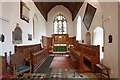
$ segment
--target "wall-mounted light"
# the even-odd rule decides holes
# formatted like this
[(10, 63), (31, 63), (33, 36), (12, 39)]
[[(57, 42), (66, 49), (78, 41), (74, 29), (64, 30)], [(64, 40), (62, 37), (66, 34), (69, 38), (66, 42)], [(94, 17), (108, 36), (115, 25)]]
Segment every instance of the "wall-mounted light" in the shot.
[(113, 37), (112, 39), (112, 35), (109, 35), (108, 38), (109, 42), (108, 40), (108, 43), (112, 43)]
[(4, 40), (5, 38), (3, 34), (1, 34), (0, 37), (0, 41), (3, 42), (4, 42)]

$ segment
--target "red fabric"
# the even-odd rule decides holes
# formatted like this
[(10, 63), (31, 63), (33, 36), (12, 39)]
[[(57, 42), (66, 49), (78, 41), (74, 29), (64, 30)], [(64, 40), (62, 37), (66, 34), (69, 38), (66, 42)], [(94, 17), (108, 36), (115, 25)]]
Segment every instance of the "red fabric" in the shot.
[(71, 66), (69, 59), (70, 58), (62, 57), (55, 57), (52, 63), (51, 62), (51, 67), (62, 68), (67, 68)]
[(71, 51), (66, 51), (66, 54), (69, 54), (70, 52)]
[(13, 74), (9, 72), (3, 72), (2, 75), (2, 80), (6, 80), (11, 77), (13, 76)]
[(53, 54), (53, 50), (51, 50), (50, 49), (49, 54)]

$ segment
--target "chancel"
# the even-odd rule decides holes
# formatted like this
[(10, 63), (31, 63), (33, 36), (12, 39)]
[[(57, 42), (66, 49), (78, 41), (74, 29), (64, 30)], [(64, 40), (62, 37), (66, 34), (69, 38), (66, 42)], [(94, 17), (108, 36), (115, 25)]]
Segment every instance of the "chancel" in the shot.
[(0, 26), (0, 65), (0, 79), (4, 80), (9, 79), (33, 79), (42, 80), (46, 79), (51, 80), (68, 79), (75, 79), (102, 80), (106, 79), (110, 80), (113, 79), (118, 80), (118, 52), (118, 10), (120, 6), (119, 2), (100, 2), (100, 0), (94, 0), (92, 3), (91, 0), (80, 0), (80, 2), (68, 2), (56, 0), (52, 2), (46, 2), (39, 0), (29, 0), (29, 2), (25, 0), (21, 0), (14, 2), (3, 2), (5, 1), (0, 2), (0, 11), (1, 9), (0, 24), (3, 26)]

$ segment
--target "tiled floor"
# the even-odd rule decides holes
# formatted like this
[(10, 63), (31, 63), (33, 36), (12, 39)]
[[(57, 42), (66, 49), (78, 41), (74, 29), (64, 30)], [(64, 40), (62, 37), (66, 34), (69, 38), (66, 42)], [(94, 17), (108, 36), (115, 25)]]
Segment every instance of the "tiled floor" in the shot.
[(54, 77), (67, 78), (84, 78), (82, 77), (87, 78), (97, 78), (95, 74), (94, 76), (94, 74), (89, 72), (90, 73), (80, 73), (74, 69), (71, 65), (69, 57), (65, 56), (55, 56), (50, 66), (50, 68), (52, 68), (51, 76)]

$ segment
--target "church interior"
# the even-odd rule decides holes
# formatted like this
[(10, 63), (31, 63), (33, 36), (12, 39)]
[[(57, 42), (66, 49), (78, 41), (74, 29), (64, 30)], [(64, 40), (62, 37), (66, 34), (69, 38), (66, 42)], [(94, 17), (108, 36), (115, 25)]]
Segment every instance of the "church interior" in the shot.
[(120, 9), (120, 5), (118, 1), (110, 2), (104, 2), (97, 0), (81, 0), (78, 2), (71, 1), (66, 2), (63, 0), (53, 0), (48, 1), (34, 0), (28, 0), (30, 1), (25, 0), (11, 1), (6, 0), (0, 3), (0, 60), (0, 79), (5, 80), (11, 79), (30, 80), (66, 80), (73, 79), (78, 80), (82, 79), (95, 80), (118, 80), (118, 75), (119, 77), (118, 70), (119, 70), (118, 65), (118, 26), (118, 17), (119, 12), (118, 9)]

